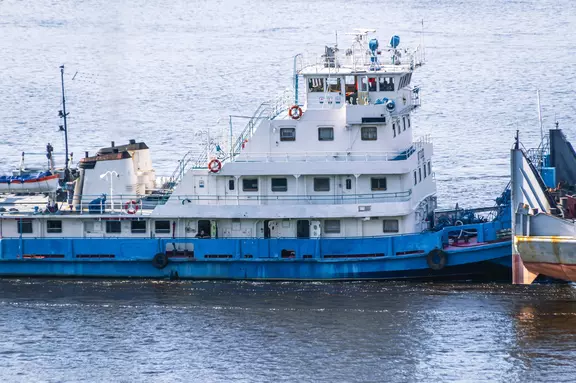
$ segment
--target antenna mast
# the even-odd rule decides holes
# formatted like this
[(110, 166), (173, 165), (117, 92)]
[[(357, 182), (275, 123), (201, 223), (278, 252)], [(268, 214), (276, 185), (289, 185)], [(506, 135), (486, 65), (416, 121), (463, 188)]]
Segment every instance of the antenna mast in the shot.
[(59, 130), (64, 131), (65, 145), (65, 177), (64, 181), (67, 182), (69, 181), (69, 173), (70, 175), (69, 166), (69, 153), (68, 140), (67, 121), (67, 117), (68, 113), (66, 113), (64, 78), (64, 65), (60, 65), (61, 79), (62, 104), (63, 109), (59, 111), (59, 117), (63, 119), (63, 126), (61, 125)]

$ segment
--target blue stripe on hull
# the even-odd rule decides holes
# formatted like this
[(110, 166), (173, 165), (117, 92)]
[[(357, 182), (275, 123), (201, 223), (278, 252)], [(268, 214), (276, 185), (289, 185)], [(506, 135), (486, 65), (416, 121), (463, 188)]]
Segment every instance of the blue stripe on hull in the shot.
[[(0, 276), (100, 277), (133, 278), (231, 279), (276, 280), (332, 280), (428, 278), (438, 279), (464, 277), (500, 279), (511, 259), (511, 245), (509, 241), (494, 243), (487, 245), (463, 248), (448, 252), (446, 267), (440, 271), (430, 270), (426, 260), (427, 252), (437, 246), (433, 236), (420, 236), (412, 238), (420, 241), (407, 241), (404, 237), (388, 238), (335, 239), (300, 240), (296, 239), (214, 239), (210, 240), (164, 239), (0, 239)], [(194, 243), (194, 257), (172, 257), (166, 267), (160, 270), (152, 266), (153, 255), (183, 243)], [(400, 251), (411, 251), (411, 249), (426, 249), (424, 253), (405, 255), (395, 255)], [(295, 258), (281, 259), (281, 251), (287, 249), (294, 251)], [(360, 255), (366, 257), (354, 258), (325, 258), (334, 255)], [(213, 255), (229, 256), (233, 258), (204, 258)], [(46, 257), (42, 259), (28, 259), (36, 254)], [(81, 258), (87, 255), (99, 255), (101, 258)], [(115, 258), (105, 258), (108, 254)]]

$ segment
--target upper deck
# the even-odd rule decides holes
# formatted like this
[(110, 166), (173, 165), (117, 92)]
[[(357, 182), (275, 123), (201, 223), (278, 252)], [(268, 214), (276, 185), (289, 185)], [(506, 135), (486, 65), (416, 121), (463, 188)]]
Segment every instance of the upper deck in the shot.
[(352, 75), (370, 73), (401, 73), (410, 72), (424, 63), (424, 50), (422, 45), (418, 45), (415, 49), (399, 48), (400, 36), (393, 35), (388, 46), (384, 46), (375, 38), (370, 38), (369, 34), (376, 30), (357, 30), (353, 33), (355, 37), (352, 46), (344, 50), (339, 49), (337, 45), (331, 47), (326, 45), (324, 54), (318, 57), (308, 58), (302, 57), (298, 71), (301, 75), (306, 76), (337, 74), (344, 75)]

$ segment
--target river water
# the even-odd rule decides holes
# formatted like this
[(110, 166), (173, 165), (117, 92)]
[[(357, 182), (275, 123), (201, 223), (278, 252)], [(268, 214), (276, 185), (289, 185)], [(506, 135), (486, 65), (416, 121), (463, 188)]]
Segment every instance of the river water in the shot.
[[(18, 163), (21, 151), (41, 153), (47, 141), (63, 152), (63, 136), (58, 132), (60, 101), (59, 65), (65, 64), (71, 147), (77, 158), (86, 150), (93, 152), (111, 141), (144, 140), (151, 148), (155, 167), (160, 174), (171, 174), (178, 159), (200, 139), (194, 134), (203, 129), (218, 137), (230, 114), (250, 115), (257, 105), (291, 85), (292, 55), (302, 52), (321, 54), (324, 45), (334, 43), (336, 30), (340, 46), (345, 46), (352, 28), (377, 28), (381, 42), (398, 33), (404, 46), (416, 46), (423, 18), (428, 62), (412, 78), (421, 87), (423, 106), (413, 117), (415, 135), (431, 134), (435, 147), (434, 165), (441, 207), (489, 205), (507, 184), (509, 149), (518, 128), (527, 147), (539, 143), (535, 92), (540, 88), (545, 130), (558, 120), (569, 138), (576, 139), (575, 107), (576, 59), (576, 5), (571, 0), (505, 1), (409, 0), (397, 3), (368, 1), (192, 0), (153, 1), (5, 0), (0, 2), (0, 170), (7, 171)], [(331, 381), (574, 381), (576, 357), (575, 289), (570, 285), (521, 287), (497, 285), (387, 283), (297, 284), (242, 283), (9, 280), (0, 282), (0, 378), (6, 382), (143, 381)], [(29, 163), (40, 162), (42, 157), (27, 156)]]
[(0, 372), (5, 382), (136, 382), (432, 382), (455, 381), (485, 382), (574, 381), (574, 366), (576, 362), (576, 289), (570, 285), (511, 286), (494, 284), (329, 283), (186, 282), (5, 280), (0, 282)]

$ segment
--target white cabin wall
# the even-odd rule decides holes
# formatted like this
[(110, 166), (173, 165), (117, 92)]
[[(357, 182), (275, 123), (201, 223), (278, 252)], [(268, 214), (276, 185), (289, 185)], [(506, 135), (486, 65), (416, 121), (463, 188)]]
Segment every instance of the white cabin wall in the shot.
[(105, 194), (109, 197), (110, 191), (110, 174), (103, 179), (99, 177), (109, 171), (116, 171), (119, 177), (113, 177), (112, 183), (115, 202), (119, 201), (121, 195), (132, 196), (136, 193), (135, 186), (137, 182), (137, 177), (135, 173), (133, 163), (131, 158), (122, 158), (124, 159), (97, 161), (93, 169), (85, 169), (85, 173), (83, 191), (83, 202), (88, 202), (99, 197), (100, 195)]

